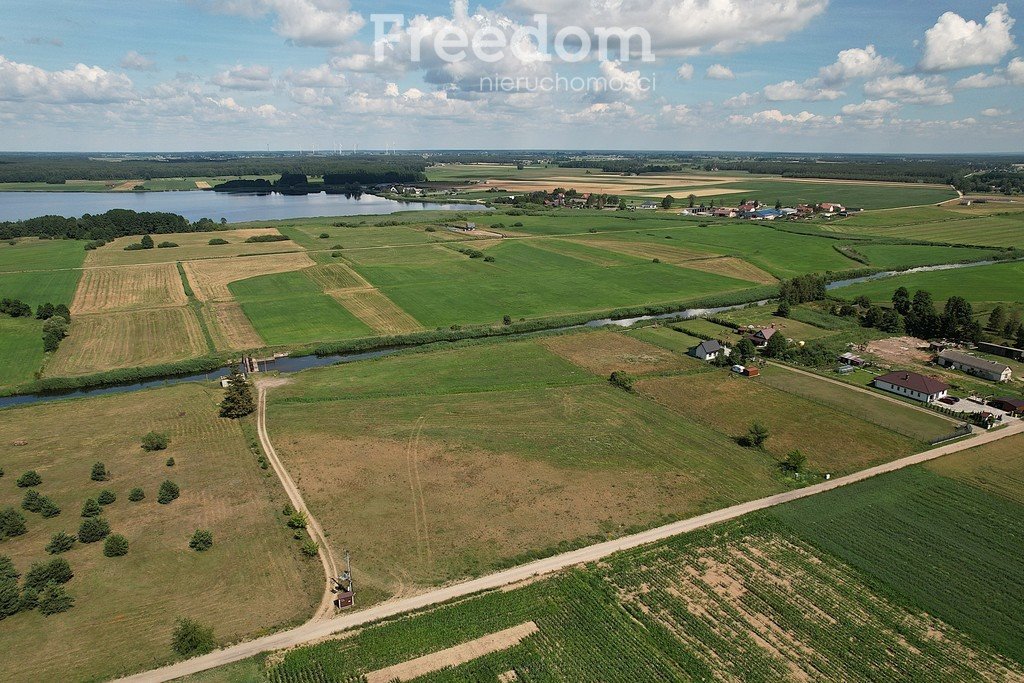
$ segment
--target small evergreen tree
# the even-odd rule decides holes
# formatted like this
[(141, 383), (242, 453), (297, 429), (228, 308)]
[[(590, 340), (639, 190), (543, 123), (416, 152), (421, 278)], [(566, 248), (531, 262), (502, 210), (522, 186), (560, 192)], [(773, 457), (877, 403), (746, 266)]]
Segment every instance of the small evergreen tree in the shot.
[(148, 235), (143, 235), (140, 242), (143, 249), (150, 249), (154, 248), (154, 241), (151, 236), (147, 234)]
[(171, 458), (168, 458), (165, 464), (168, 467), (173, 467), (175, 464), (175, 460), (173, 457), (169, 457)]
[(793, 450), (787, 454), (787, 456), (783, 464), (783, 468), (794, 473), (801, 473), (805, 467), (806, 461), (806, 456), (799, 450)]
[(42, 478), (36, 471), (30, 470), (21, 475), (18, 479), (16, 483), (18, 487), (25, 488), (37, 486), (42, 483)]
[(27, 528), (24, 516), (12, 507), (8, 507), (0, 511), (0, 539), (17, 536), (27, 533)]
[(127, 555), (129, 546), (128, 541), (122, 534), (110, 534), (105, 540), (103, 554), (107, 557), (118, 557)]
[(17, 572), (11, 559), (11, 558), (5, 555), (0, 555), (0, 580), (11, 579), (16, 581), (20, 577), (20, 573)]
[(21, 597), (17, 582), (13, 579), (0, 577), (0, 620), (15, 614), (21, 609)]
[(45, 518), (51, 518), (57, 516), (61, 513), (61, 508), (51, 499), (45, 496), (40, 499), (40, 506), (39, 513)]
[(73, 578), (74, 574), (67, 560), (63, 558), (54, 558), (44, 563), (34, 563), (27, 572), (24, 579), (24, 585), (41, 591), (48, 583), (65, 584)]
[(141, 445), (142, 449), (148, 452), (163, 450), (168, 447), (169, 441), (167, 435), (151, 431), (142, 438)]
[(176, 653), (182, 656), (193, 656), (208, 653), (216, 647), (212, 628), (206, 627), (191, 619), (182, 618), (177, 620), (172, 633), (171, 647)]
[(137, 487), (132, 489), (128, 495), (128, 500), (132, 502), (138, 502), (143, 500), (145, 496), (143, 489)]
[(789, 302), (784, 299), (781, 300), (777, 309), (776, 314), (780, 317), (789, 318), (791, 310)]
[(48, 584), (39, 597), (39, 601), (38, 610), (44, 615), (48, 616), (69, 610), (74, 605), (74, 598), (68, 594), (62, 586), (55, 584)]
[(20, 598), (20, 611), (29, 611), (34, 610), (38, 606), (40, 593), (39, 589), (32, 587), (25, 587), (22, 592)]
[(104, 539), (110, 532), (109, 523), (101, 517), (91, 517), (82, 521), (78, 533), (78, 538), (81, 543), (92, 543)]
[(36, 490), (32, 489), (27, 491), (22, 501), (21, 505), (22, 509), (31, 512), (39, 512), (40, 510), (42, 497)]
[(90, 518), (95, 517), (101, 514), (102, 510), (98, 502), (94, 499), (89, 498), (85, 502), (82, 508), (81, 517), (86, 518)]
[(755, 421), (750, 427), (745, 438), (746, 445), (757, 448), (763, 448), (770, 434), (768, 428), (760, 422)]
[(116, 501), (116, 495), (112, 491), (104, 489), (99, 494), (96, 500), (98, 504), (103, 506), (111, 504)]
[(161, 504), (167, 504), (178, 498), (180, 494), (180, 489), (178, 485), (166, 479), (160, 486), (158, 493), (158, 502)]
[(255, 411), (256, 407), (250, 383), (237, 369), (233, 369), (229, 378), (225, 395), (220, 405), (220, 416), (233, 419), (242, 417)]
[(71, 550), (76, 540), (73, 536), (62, 531), (53, 535), (50, 541), (44, 549), (50, 554), (59, 554)]
[(207, 550), (213, 546), (213, 534), (208, 530), (201, 530), (197, 529), (189, 541), (189, 547), (195, 551), (202, 552)]
[(91, 479), (94, 481), (104, 481), (108, 479), (108, 473), (103, 462), (97, 462), (92, 466), (91, 475)]
[(287, 524), (291, 529), (302, 529), (306, 528), (308, 521), (305, 512), (301, 511), (295, 511), (289, 518)]

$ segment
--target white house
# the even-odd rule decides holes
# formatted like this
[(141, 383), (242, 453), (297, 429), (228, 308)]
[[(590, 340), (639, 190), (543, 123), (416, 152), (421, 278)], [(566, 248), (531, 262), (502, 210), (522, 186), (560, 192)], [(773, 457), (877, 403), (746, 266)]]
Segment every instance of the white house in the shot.
[(706, 362), (714, 360), (721, 356), (729, 356), (732, 350), (715, 340), (707, 340), (694, 348), (691, 352), (694, 357)]
[(934, 402), (946, 396), (950, 387), (944, 382), (935, 378), (925, 376), (917, 373), (904, 371), (896, 371), (875, 378), (873, 382), (876, 387), (886, 391), (926, 403)]

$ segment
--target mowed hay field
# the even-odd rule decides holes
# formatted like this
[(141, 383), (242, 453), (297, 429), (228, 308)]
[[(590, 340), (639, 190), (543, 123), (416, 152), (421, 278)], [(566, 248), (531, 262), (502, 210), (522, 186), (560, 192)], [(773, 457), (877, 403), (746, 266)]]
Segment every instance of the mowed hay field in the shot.
[[(179, 247), (124, 251), (125, 246), (140, 242), (141, 236), (132, 236), (117, 238), (104, 246), (89, 252), (85, 263), (87, 267), (167, 262), (186, 260), (300, 251), (301, 247), (290, 240), (258, 243), (245, 243), (246, 238), (261, 235), (279, 235), (277, 228), (245, 228), (241, 229), (188, 233), (155, 234), (151, 237), (158, 244), (165, 241), (176, 243)], [(225, 245), (209, 245), (210, 239), (222, 239), (229, 242)]]
[(234, 299), (228, 288), (229, 283), (262, 275), (288, 272), (311, 267), (316, 264), (304, 253), (296, 253), (226, 259), (186, 261), (182, 265), (197, 299), (201, 301), (226, 301)]
[(606, 379), (613, 371), (624, 371), (631, 374), (643, 374), (657, 372), (702, 369), (706, 366), (694, 358), (675, 353), (624, 334), (615, 332), (600, 331), (596, 332), (563, 335), (545, 338), (539, 342), (546, 349)]
[[(65, 586), (76, 602), (70, 612), (48, 617), (30, 611), (5, 619), (0, 628), (0, 679), (14, 681), (107, 679), (164, 663), (172, 658), (170, 635), (175, 619), (188, 616), (213, 627), (218, 642), (230, 642), (274, 626), (298, 622), (309, 616), (319, 599), (322, 579), (317, 561), (303, 561), (277, 513), (286, 499), (275, 478), (259, 469), (238, 424), (216, 416), (221, 390), (190, 384), (160, 389), (0, 411), (5, 476), (0, 479), (0, 505), (19, 507), (25, 491), (13, 482), (21, 472), (34, 468), (43, 478), (38, 492), (53, 499), (63, 512), (50, 520), (26, 511), (28, 533), (0, 543), (0, 554), (10, 556), (23, 574), (33, 562), (49, 559), (43, 548), (56, 531), (77, 532), (82, 502), (107, 488), (118, 498), (102, 512), (114, 531), (126, 536), (131, 547), (125, 557), (104, 558), (101, 543), (79, 544), (64, 554), (76, 576)], [(139, 448), (140, 437), (151, 429), (169, 434), (168, 450), (147, 454)], [(211, 530), (215, 539), (213, 548), (201, 554), (188, 549), (188, 540), (197, 527)], [(181, 486), (181, 497), (167, 505), (157, 504), (157, 486), (167, 478)], [(105, 482), (90, 481), (91, 466), (102, 460), (113, 477)], [(146, 496), (142, 502), (128, 502), (128, 491), (141, 486)], [(165, 467), (167, 457), (175, 457), (175, 467)], [(14, 440), (28, 441), (27, 446), (10, 446)]]
[(150, 309), (74, 316), (68, 335), (46, 365), (44, 375), (50, 377), (82, 375), (123, 367), (136, 367), (178, 361), (203, 355), (209, 350), (199, 320), (188, 307)]
[(83, 270), (71, 309), (72, 315), (108, 312), (138, 308), (173, 307), (186, 305), (187, 300), (180, 276), (174, 263), (108, 268), (91, 268)]
[(764, 447), (775, 459), (783, 460), (790, 451), (798, 449), (806, 455), (809, 469), (822, 473), (843, 474), (904, 456), (924, 448), (924, 443), (823, 404), (775, 389), (756, 379), (741, 377), (725, 370), (693, 376), (644, 379), (635, 385), (640, 393), (686, 418), (708, 426), (731, 438), (742, 437), (754, 421), (762, 422), (772, 433)]
[(374, 289), (358, 289), (354, 290), (337, 290), (329, 293), (351, 313), (368, 326), (376, 333), (386, 335), (402, 334), (424, 329), (419, 323), (378, 290)]
[(264, 347), (264, 342), (254, 328), (241, 307), (237, 302), (208, 302), (203, 307), (201, 311), (211, 335), (216, 350), (250, 350)]
[(611, 385), (533, 342), (513, 342), (410, 354), (304, 373), (270, 393), (268, 421), (274, 443), (337, 552), (347, 548), (358, 558), (356, 579), (375, 595), (397, 594), (493, 568), (554, 547), (610, 537), (676, 517), (686, 516), (779, 490), (781, 486), (770, 458), (743, 450), (723, 436)]

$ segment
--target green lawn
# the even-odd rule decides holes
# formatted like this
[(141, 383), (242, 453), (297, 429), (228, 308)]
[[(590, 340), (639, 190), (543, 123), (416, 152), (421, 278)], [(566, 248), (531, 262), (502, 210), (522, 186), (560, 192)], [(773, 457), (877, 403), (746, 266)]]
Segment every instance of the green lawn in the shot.
[(327, 295), (302, 271), (256, 277), (231, 283), (229, 289), (242, 306), (244, 312), (267, 345), (282, 345), (351, 338), (373, 335), (373, 331), (334, 299)]
[(43, 360), (42, 323), (32, 318), (21, 318), (15, 319), (0, 315), (0, 385), (11, 385), (32, 380), (35, 372), (39, 370)]
[(1002, 302), (1024, 302), (1024, 262), (1013, 262), (951, 270), (914, 273), (847, 286), (833, 291), (836, 296), (851, 299), (864, 294), (873, 301), (889, 302), (894, 291), (901, 286), (905, 287), (912, 293), (920, 289), (930, 291), (937, 302), (942, 302), (952, 296), (963, 296), (973, 303)]
[(0, 272), (67, 269), (81, 267), (85, 257), (84, 242), (75, 240), (43, 240), (32, 238), (19, 238), (13, 246), (6, 242), (0, 242)]
[(0, 297), (19, 299), (27, 303), (34, 308), (40, 304), (47, 303), (71, 305), (82, 271), (76, 270), (53, 271), (17, 273), (0, 273)]

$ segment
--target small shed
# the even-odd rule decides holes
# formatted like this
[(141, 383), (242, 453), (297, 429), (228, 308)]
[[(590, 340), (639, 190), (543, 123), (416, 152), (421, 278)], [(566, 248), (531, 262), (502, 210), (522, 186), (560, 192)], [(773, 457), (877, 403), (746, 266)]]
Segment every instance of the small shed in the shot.
[(745, 368), (742, 374), (748, 377), (756, 377), (760, 375), (760, 371), (759, 368), (750, 366)]

